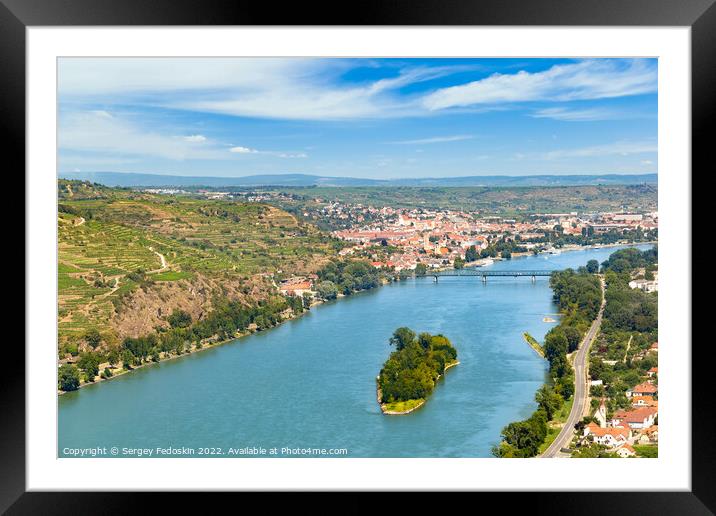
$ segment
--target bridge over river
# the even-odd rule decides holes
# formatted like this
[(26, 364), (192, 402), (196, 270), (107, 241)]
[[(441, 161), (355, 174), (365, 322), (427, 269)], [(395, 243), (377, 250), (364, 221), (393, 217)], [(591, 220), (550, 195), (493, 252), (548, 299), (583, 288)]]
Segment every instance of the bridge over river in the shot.
[(480, 277), (484, 283), (488, 277), (530, 277), (533, 281), (538, 277), (549, 277), (556, 270), (484, 270), (476, 269), (452, 269), (448, 270), (427, 272), (426, 276), (432, 276), (437, 283), (439, 277)]

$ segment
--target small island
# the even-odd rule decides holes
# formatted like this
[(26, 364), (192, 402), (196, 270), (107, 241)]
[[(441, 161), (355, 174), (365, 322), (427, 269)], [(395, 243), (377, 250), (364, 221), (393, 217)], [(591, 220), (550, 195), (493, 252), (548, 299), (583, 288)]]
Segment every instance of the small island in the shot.
[(396, 329), (388, 343), (396, 348), (385, 363), (377, 379), (377, 399), (383, 413), (387, 415), (400, 415), (407, 414), (421, 407), (432, 392), (438, 380), (446, 370), (458, 364), (457, 351), (445, 336), (422, 333), (418, 335), (406, 326)]

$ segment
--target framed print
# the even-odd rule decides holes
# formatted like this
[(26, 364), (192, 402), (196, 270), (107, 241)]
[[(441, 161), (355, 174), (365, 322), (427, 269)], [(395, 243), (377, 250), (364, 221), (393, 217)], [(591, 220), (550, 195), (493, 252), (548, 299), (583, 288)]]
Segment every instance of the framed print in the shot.
[(4, 134), (26, 180), (26, 348), (7, 345), (10, 361), (4, 380), (3, 503), (12, 512), (83, 512), (89, 503), (120, 511), (126, 493), (102, 494), (88, 492), (135, 491), (529, 491), (575, 513), (596, 511), (605, 496), (629, 511), (707, 514), (715, 508), (709, 406), (710, 351), (692, 344), (692, 169), (706, 166), (708, 129), (712, 124), (716, 8), (708, 1), (613, 4), (592, 2), (509, 4), (370, 3), (351, 21), (329, 13), (269, 13), (255, 8), (161, 3), (145, 6), (9, 1), (2, 6)]

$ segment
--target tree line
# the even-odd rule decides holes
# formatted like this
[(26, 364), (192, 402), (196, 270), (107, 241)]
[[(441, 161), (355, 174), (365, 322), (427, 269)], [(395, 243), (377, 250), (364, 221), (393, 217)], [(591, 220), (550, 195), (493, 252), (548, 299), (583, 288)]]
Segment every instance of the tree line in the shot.
[(601, 289), (599, 278), (585, 267), (581, 267), (576, 271), (569, 269), (553, 273), (550, 279), (550, 285), (553, 291), (553, 298), (560, 310), (561, 316), (560, 323), (549, 331), (545, 336), (543, 349), (550, 366), (550, 381), (537, 391), (535, 399), (538, 405), (536, 410), (528, 419), (511, 423), (504, 427), (501, 433), (502, 442), (491, 449), (493, 455), (499, 457), (532, 457), (537, 455), (548, 434), (547, 422), (551, 420), (563, 405), (574, 393), (574, 371), (567, 359), (567, 354), (576, 350), (585, 333), (598, 313), (601, 302)]
[[(106, 361), (112, 366), (121, 364), (124, 369), (129, 370), (146, 362), (160, 360), (161, 353), (178, 355), (186, 353), (193, 347), (202, 348), (202, 342), (211, 339), (222, 341), (232, 338), (239, 332), (244, 332), (252, 325), (257, 332), (278, 325), (283, 319), (283, 313), (290, 308), (296, 316), (304, 311), (304, 301), (300, 298), (287, 296), (275, 295), (249, 306), (241, 302), (217, 298), (213, 300), (214, 309), (202, 319), (194, 321), (188, 312), (176, 309), (166, 318), (170, 328), (158, 328), (157, 331), (143, 336), (125, 338), (120, 347), (103, 354), (94, 350), (81, 353), (76, 364), (65, 364), (58, 370), (58, 385), (61, 390), (69, 391), (78, 389), (83, 378), (85, 382), (92, 382), (98, 374), (106, 378), (113, 374), (108, 367), (100, 373), (99, 365)], [(95, 337), (88, 332), (86, 339), (89, 343)]]
[(335, 299), (339, 294), (348, 295), (359, 291), (373, 289), (381, 284), (381, 272), (372, 266), (369, 262), (361, 260), (331, 260), (316, 273), (319, 279), (316, 289), (319, 298), (326, 300)]

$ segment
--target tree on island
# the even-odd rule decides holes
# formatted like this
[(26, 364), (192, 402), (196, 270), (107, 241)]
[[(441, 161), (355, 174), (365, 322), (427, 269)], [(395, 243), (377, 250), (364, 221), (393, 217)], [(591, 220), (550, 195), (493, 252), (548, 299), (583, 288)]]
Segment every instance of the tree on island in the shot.
[(477, 260), (479, 256), (477, 251), (476, 246), (472, 245), (466, 250), (465, 259), (466, 262), (473, 262)]
[(401, 351), (403, 349), (408, 345), (415, 341), (416, 335), (413, 331), (406, 327), (402, 327), (395, 330), (395, 331), (389, 340), (389, 344), (395, 347), (397, 351)]
[(454, 269), (459, 270), (464, 268), (465, 262), (466, 261), (459, 257), (456, 257), (453, 263), (453, 265)]
[(427, 272), (427, 268), (425, 264), (421, 263), (417, 263), (415, 270), (415, 275), (418, 276), (425, 276)]
[(390, 345), (396, 349), (390, 356), (382, 368), (378, 379), (378, 383), (382, 396), (381, 403), (388, 403), (423, 400), (433, 392), (436, 381), (445, 370), (446, 366), (456, 363), (457, 352), (448, 339), (441, 335), (432, 335), (428, 333), (422, 333), (418, 335), (408, 327), (401, 327), (394, 332), (389, 341)]

